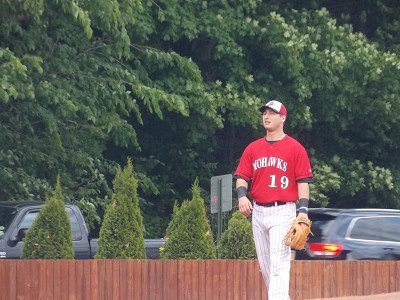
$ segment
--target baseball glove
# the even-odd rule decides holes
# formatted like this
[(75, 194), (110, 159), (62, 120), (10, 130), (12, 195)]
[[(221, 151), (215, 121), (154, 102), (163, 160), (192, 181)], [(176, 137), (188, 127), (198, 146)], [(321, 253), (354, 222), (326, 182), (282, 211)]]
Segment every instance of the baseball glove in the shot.
[(289, 246), (293, 249), (298, 250), (303, 250), (305, 249), (305, 245), (307, 241), (310, 234), (313, 235), (311, 231), (311, 226), (312, 222), (307, 218), (303, 218), (297, 217), (294, 221), (289, 231), (286, 235), (284, 239), (284, 243), (288, 246)]

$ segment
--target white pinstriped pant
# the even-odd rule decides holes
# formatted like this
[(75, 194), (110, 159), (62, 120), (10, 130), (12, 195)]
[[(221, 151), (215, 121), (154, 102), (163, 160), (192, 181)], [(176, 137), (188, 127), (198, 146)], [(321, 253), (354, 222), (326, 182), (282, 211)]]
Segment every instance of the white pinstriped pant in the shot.
[(290, 247), (286, 246), (283, 241), (286, 234), (290, 228), (296, 216), (296, 207), (295, 203), (288, 203), (284, 205), (268, 207), (260, 206), (254, 204), (252, 215), (252, 224), (254, 240), (256, 248), (257, 256), (258, 260), (268, 293), (268, 300), (289, 300), (290, 261), (291, 257), (291, 252)]

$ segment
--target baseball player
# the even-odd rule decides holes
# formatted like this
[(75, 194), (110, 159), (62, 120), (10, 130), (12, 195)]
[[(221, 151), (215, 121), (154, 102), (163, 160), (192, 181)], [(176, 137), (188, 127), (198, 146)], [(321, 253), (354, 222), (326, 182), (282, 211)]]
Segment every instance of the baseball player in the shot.
[[(235, 173), (236, 183), (236, 190), (239, 202), (239, 210), (246, 217), (252, 213), (252, 227), (258, 260), (267, 289), (269, 300), (283, 300), (290, 299), (289, 290), (291, 249), (283, 243), (284, 238), (296, 217), (296, 202), (299, 201), (299, 217), (308, 218), (309, 184), (313, 178), (309, 159), (305, 149), (298, 141), (284, 133), (284, 125), (287, 115), (286, 107), (280, 102), (273, 100), (260, 107), (264, 127), (267, 135), (249, 144), (245, 149)], [(251, 183), (250, 196), (252, 203), (247, 196), (248, 189)]]

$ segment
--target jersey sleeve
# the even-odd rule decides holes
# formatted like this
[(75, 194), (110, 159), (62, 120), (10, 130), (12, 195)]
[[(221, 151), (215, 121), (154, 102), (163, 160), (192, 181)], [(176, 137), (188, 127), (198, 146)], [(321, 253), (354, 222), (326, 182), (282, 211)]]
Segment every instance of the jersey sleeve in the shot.
[(241, 158), (238, 166), (236, 170), (234, 175), (238, 177), (240, 177), (246, 180), (247, 181), (251, 180), (252, 175), (253, 173), (252, 166), (251, 153), (251, 149), (249, 145), (244, 151)]
[(310, 161), (307, 153), (304, 147), (300, 146), (298, 150), (296, 152), (296, 162), (295, 173), (296, 181), (300, 180), (301, 179), (308, 178), (312, 179), (313, 177)]

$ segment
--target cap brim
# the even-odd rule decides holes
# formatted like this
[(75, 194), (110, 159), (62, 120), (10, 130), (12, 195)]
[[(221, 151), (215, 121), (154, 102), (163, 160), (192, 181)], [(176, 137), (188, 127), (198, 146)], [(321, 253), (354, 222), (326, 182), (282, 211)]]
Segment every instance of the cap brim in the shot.
[(270, 107), (263, 105), (265, 106), (261, 106), (259, 109), (259, 110), (262, 114), (266, 109), (269, 109), (275, 112), (276, 113), (280, 114), (278, 111)]

